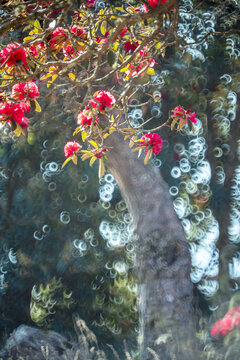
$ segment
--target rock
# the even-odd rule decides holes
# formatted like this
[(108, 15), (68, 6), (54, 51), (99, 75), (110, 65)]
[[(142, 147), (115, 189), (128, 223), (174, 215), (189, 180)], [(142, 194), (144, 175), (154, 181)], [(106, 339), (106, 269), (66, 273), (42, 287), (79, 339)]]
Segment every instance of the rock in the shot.
[(10, 337), (7, 341), (5, 346), (0, 352), (0, 359), (5, 360), (42, 360), (46, 359), (53, 360), (69, 360), (73, 359), (76, 352), (76, 347), (72, 344), (63, 336), (53, 331), (46, 331), (25, 325), (21, 325), (16, 329), (13, 332)]

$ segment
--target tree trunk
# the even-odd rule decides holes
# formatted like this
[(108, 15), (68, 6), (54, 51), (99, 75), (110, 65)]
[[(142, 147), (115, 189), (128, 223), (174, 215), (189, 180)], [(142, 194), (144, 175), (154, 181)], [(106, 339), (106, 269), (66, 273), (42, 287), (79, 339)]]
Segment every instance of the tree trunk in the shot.
[(187, 344), (187, 338), (193, 338), (193, 288), (190, 278), (190, 256), (183, 229), (174, 210), (168, 187), (162, 178), (157, 168), (152, 165), (144, 165), (142, 158), (137, 159), (137, 154), (131, 152), (127, 144), (119, 134), (114, 134), (108, 138), (107, 145), (112, 147), (108, 153), (108, 169), (114, 175), (132, 216), (136, 231), (136, 259), (135, 269), (139, 284), (140, 345), (141, 359), (153, 359), (153, 350), (162, 360), (173, 359), (192, 359), (197, 357), (192, 352), (192, 345)]

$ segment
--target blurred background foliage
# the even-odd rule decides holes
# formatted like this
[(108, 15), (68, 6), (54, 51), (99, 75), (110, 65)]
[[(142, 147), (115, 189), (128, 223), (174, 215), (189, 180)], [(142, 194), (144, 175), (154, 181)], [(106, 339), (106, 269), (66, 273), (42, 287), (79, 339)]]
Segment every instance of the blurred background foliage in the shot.
[[(40, 101), (43, 113), (32, 115), (32, 122), (27, 138), (16, 138), (7, 127), (1, 129), (0, 162), (0, 229), (1, 233), (0, 260), (0, 305), (1, 317), (0, 330), (3, 343), (8, 333), (22, 323), (53, 329), (60, 332), (72, 333), (72, 314), (76, 313), (90, 325), (102, 343), (113, 341), (114, 345), (132, 335), (132, 339), (136, 339), (138, 330), (137, 311), (137, 286), (132, 269), (134, 260), (133, 232), (131, 220), (114, 179), (109, 173), (98, 182), (96, 168), (81, 162), (61, 170), (64, 143), (72, 138), (72, 133), (75, 127), (75, 119), (71, 109), (71, 89), (64, 89), (56, 93), (50, 93), (42, 84)], [(198, 120), (194, 134), (174, 133), (165, 128), (160, 134), (164, 139), (162, 152), (152, 162), (161, 170), (168, 184), (176, 212), (184, 228), (192, 257), (191, 279), (196, 286), (196, 316), (198, 320), (198, 336), (203, 345), (202, 357), (208, 359), (238, 359), (239, 329), (235, 330), (222, 340), (211, 340), (209, 333), (211, 324), (223, 316), (229, 307), (239, 305), (240, 259), (240, 143), (239, 120), (240, 67), (239, 2), (233, 0), (223, 1), (205, 1), (191, 14), (195, 2), (184, 0), (180, 4), (178, 33), (189, 43), (197, 39), (200, 43), (185, 47), (176, 47), (167, 49), (165, 56), (157, 58), (156, 75), (150, 78), (154, 86), (137, 85), (138, 96), (129, 103), (128, 113), (133, 126), (140, 125), (146, 115), (154, 116), (153, 127), (166, 119), (170, 110), (179, 105), (196, 112)], [(144, 110), (140, 105), (148, 100), (150, 95), (155, 101)], [(211, 35), (205, 41), (206, 32), (225, 32), (225, 36)]]

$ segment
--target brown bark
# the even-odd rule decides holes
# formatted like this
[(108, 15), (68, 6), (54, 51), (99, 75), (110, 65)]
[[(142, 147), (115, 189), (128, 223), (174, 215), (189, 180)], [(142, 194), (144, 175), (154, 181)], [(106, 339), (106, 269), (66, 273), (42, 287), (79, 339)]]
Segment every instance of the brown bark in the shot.
[(111, 147), (108, 153), (108, 169), (114, 175), (132, 216), (136, 231), (136, 247), (137, 257), (135, 269), (139, 284), (139, 300), (141, 352), (141, 359), (152, 359), (152, 355), (147, 349), (148, 347), (155, 350), (160, 359), (191, 359), (197, 356), (192, 353), (192, 345), (187, 344), (187, 338), (193, 338), (193, 288), (190, 278), (190, 256), (182, 227), (173, 208), (168, 186), (162, 178), (157, 168), (150, 164), (145, 166), (142, 158), (137, 159), (137, 154), (130, 151), (127, 143), (123, 141), (121, 135), (113, 134), (107, 140), (107, 145)]

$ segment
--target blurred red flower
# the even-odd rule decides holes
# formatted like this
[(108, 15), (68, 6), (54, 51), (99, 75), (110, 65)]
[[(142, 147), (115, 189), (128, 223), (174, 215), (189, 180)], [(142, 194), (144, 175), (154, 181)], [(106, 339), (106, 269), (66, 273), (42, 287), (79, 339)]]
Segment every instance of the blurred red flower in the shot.
[(211, 329), (211, 336), (214, 337), (218, 338), (224, 336), (225, 336), (230, 333), (233, 329), (239, 326), (240, 326), (240, 306), (237, 306), (232, 308), (227, 312), (223, 318), (214, 323)]
[(104, 110), (106, 106), (107, 107), (110, 108), (116, 103), (116, 99), (115, 98), (110, 92), (102, 90), (100, 90), (94, 95), (94, 99), (98, 101), (100, 103), (99, 110), (100, 112)]
[(29, 99), (29, 98), (34, 99), (38, 98), (40, 94), (39, 93), (38, 86), (33, 82), (27, 82), (25, 83), (19, 83), (15, 84), (12, 88), (12, 96), (16, 99), (18, 100)]
[(162, 148), (162, 138), (156, 133), (149, 133), (145, 135), (140, 139), (139, 145), (145, 146), (145, 148), (144, 152), (147, 153), (147, 151), (151, 150), (152, 148), (153, 153), (157, 155), (161, 150)]
[(74, 141), (70, 141), (66, 143), (64, 147), (64, 151), (65, 157), (69, 157), (73, 155), (76, 155), (76, 152), (83, 147), (78, 143)]
[(27, 54), (26, 49), (16, 42), (9, 44), (0, 51), (0, 62), (1, 64), (5, 64), (5, 66), (9, 67), (20, 64), (21, 65), (27, 65)]

